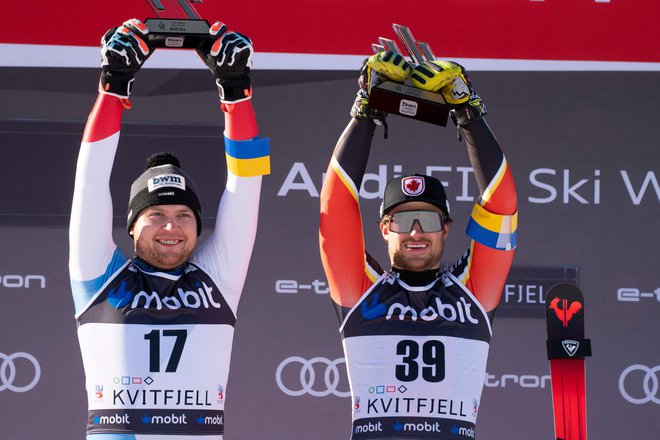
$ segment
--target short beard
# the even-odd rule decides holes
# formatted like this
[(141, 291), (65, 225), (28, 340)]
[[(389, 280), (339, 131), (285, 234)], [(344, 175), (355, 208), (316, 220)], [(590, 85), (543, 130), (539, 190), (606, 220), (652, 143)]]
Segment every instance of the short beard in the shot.
[(404, 270), (415, 271), (420, 271), (431, 270), (439, 268), (442, 254), (438, 255), (431, 254), (426, 257), (420, 258), (406, 258), (401, 251), (395, 251), (392, 260), (392, 267)]
[(180, 255), (180, 257), (175, 259), (171, 258), (168, 258), (162, 254), (151, 249), (141, 249), (138, 253), (138, 249), (136, 249), (136, 255), (151, 266), (157, 269), (167, 270), (166, 271), (175, 269), (186, 263), (192, 254), (192, 249), (184, 255)]

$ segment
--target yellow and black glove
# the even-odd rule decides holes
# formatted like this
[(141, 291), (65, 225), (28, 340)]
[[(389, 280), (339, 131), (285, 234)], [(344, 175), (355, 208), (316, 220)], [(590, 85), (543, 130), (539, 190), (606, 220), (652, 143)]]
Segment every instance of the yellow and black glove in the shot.
[(459, 64), (451, 61), (433, 60), (416, 66), (411, 76), (411, 84), (418, 88), (441, 94), (447, 103), (454, 107), (451, 113), (452, 118), (457, 125), (462, 126), (486, 114), (485, 104), (474, 90), (464, 68)]
[(369, 96), (372, 88), (385, 81), (389, 80), (402, 83), (407, 79), (412, 71), (411, 67), (401, 55), (391, 52), (380, 52), (373, 55), (364, 61), (362, 66), (358, 83), (360, 87), (357, 93), (356, 99), (350, 113), (352, 117), (359, 118), (367, 118), (372, 119), (378, 123), (384, 121), (386, 113), (369, 108)]

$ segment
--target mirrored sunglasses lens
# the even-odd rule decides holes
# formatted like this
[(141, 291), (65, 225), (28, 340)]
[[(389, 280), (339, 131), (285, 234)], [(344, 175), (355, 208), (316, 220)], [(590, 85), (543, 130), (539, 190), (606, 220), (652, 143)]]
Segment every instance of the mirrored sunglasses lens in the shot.
[(390, 221), (390, 230), (394, 232), (399, 232), (403, 233), (410, 232), (415, 218), (407, 215), (401, 215), (405, 213), (398, 213), (393, 215)]
[(418, 218), (421, 227), (423, 231), (428, 233), (433, 232), (437, 232), (441, 230), (443, 226), (442, 219), (441, 215), (435, 212), (423, 212)]
[(393, 214), (390, 224), (390, 231), (397, 232), (406, 233), (411, 231), (415, 220), (419, 221), (419, 223), (423, 232), (437, 232), (443, 229), (443, 221), (441, 216), (439, 213), (430, 211), (405, 211)]

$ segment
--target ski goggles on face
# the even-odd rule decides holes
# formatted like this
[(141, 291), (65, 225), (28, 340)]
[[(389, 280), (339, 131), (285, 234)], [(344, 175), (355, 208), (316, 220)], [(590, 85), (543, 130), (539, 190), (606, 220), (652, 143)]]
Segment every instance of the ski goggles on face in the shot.
[(417, 221), (423, 232), (427, 233), (438, 232), (444, 229), (445, 220), (442, 214), (434, 211), (419, 210), (417, 211), (400, 211), (389, 216), (389, 229), (391, 232), (402, 233), (407, 233), (411, 232), (415, 221)]

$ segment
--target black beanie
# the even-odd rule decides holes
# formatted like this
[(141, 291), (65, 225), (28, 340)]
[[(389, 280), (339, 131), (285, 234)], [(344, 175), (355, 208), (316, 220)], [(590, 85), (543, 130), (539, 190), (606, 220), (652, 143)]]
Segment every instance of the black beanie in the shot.
[(391, 209), (403, 203), (415, 201), (419, 201), (429, 203), (440, 208), (448, 217), (450, 213), (449, 205), (443, 185), (439, 180), (431, 176), (415, 174), (395, 178), (389, 181), (385, 189), (383, 200), (380, 207), (380, 217), (382, 217)]
[(178, 159), (170, 153), (157, 153), (147, 158), (145, 170), (132, 184), (129, 198), (127, 222), (127, 230), (129, 234), (139, 214), (146, 208), (157, 205), (175, 205), (179, 204), (188, 206), (194, 213), (197, 223), (197, 236), (201, 234), (201, 209), (197, 193), (197, 188), (192, 179), (181, 169)]

